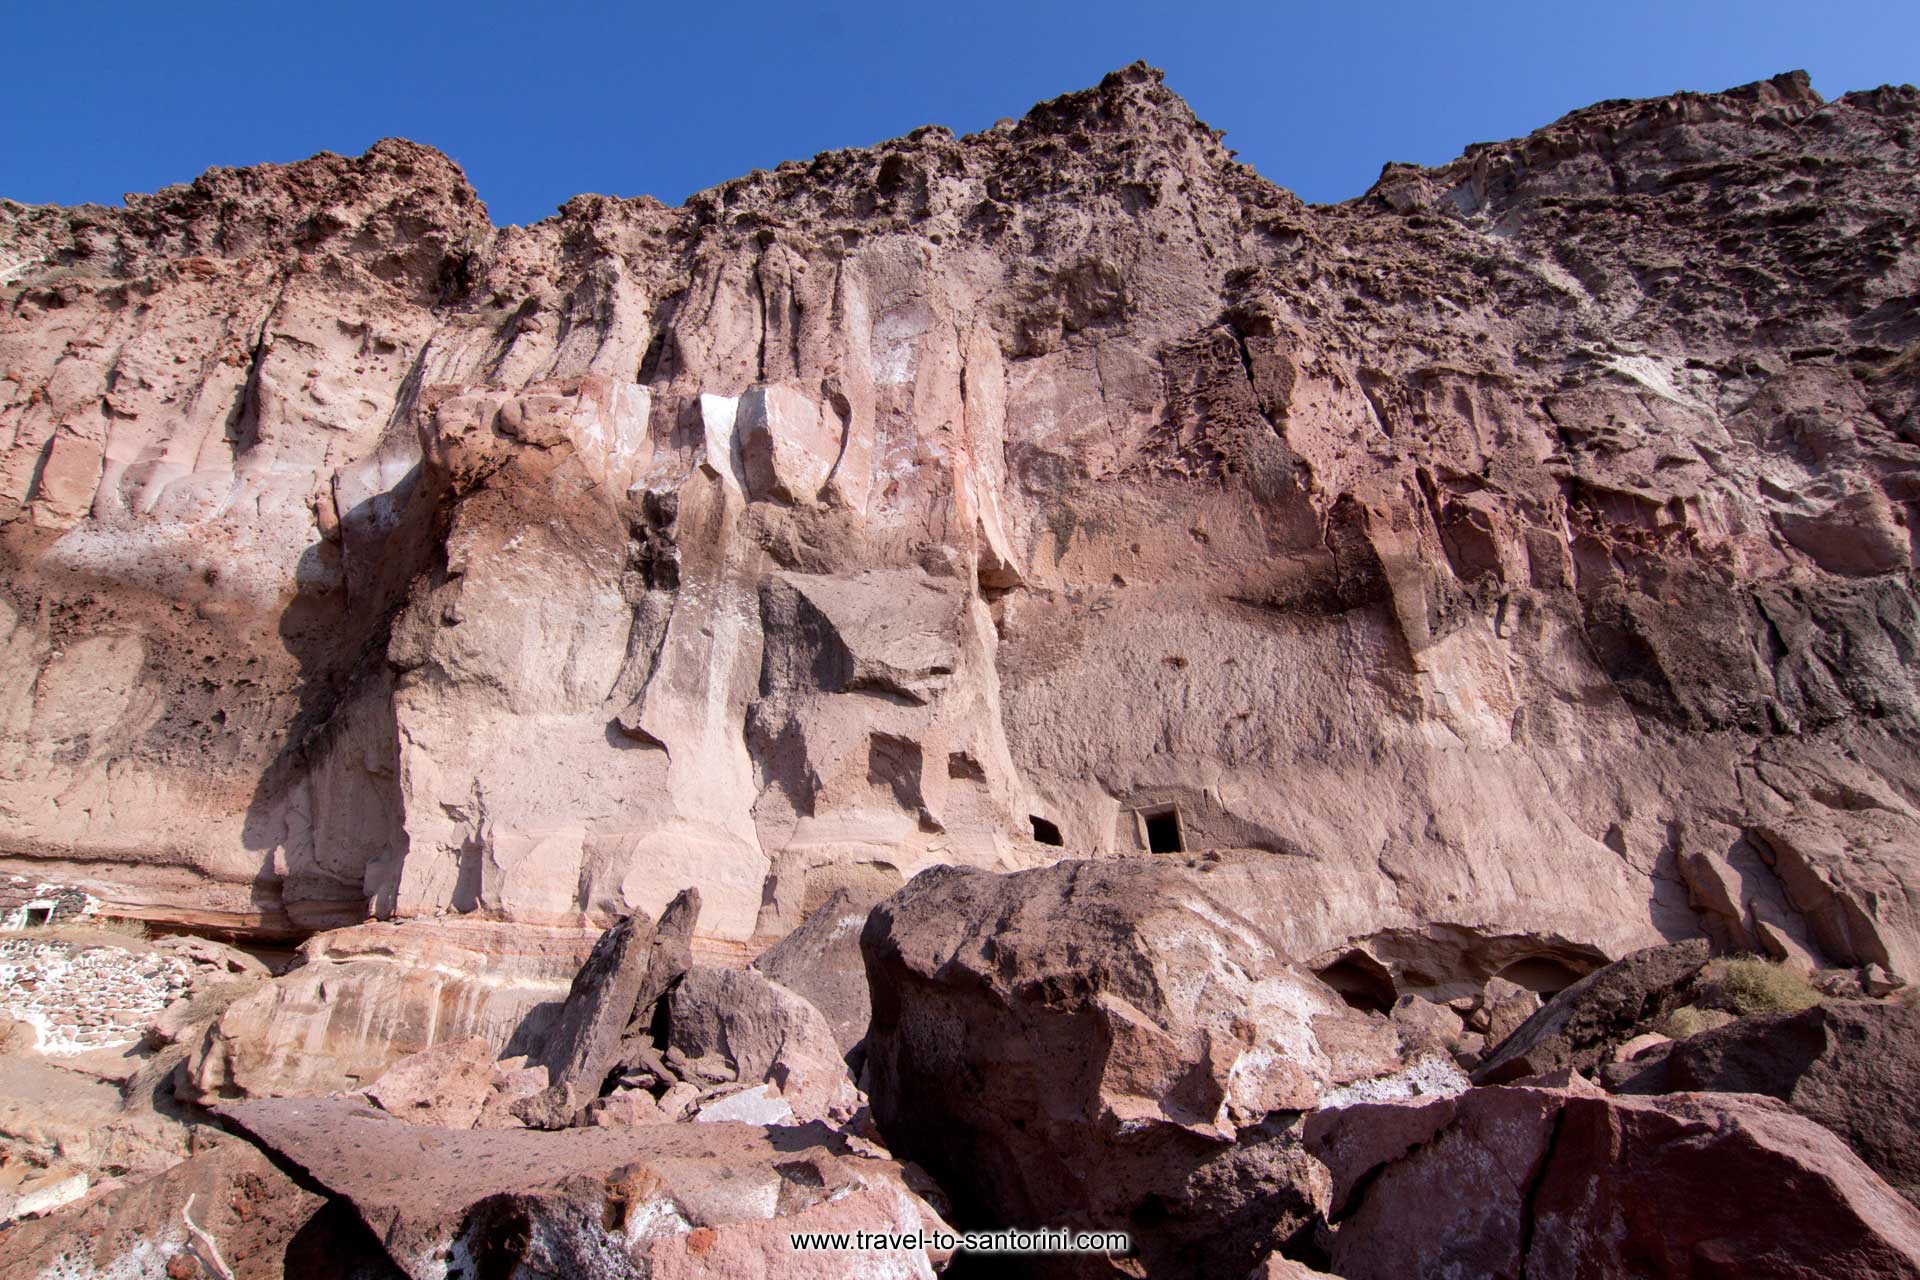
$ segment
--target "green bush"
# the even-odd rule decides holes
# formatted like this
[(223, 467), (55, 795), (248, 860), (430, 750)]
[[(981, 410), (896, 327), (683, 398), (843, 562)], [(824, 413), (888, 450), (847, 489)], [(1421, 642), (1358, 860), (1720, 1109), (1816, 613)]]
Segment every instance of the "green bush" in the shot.
[(1715, 962), (1711, 970), (1710, 985), (1716, 1006), (1743, 1017), (1758, 1014), (1797, 1012), (1819, 1003), (1822, 998), (1802, 972), (1784, 965), (1756, 957), (1736, 957)]

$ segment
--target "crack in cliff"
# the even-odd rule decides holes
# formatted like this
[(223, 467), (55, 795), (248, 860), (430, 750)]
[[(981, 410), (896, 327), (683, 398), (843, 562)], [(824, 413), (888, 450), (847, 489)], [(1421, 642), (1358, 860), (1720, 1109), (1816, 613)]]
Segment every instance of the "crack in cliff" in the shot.
[(1285, 434), (1269, 413), (1263, 399), (1251, 352), (1245, 335), (1236, 326), (1228, 325), (1229, 331), (1234, 339), (1242, 370), (1246, 380), (1255, 410), (1276, 438), (1285, 441)]
[(1568, 1098), (1555, 1114), (1544, 1151), (1533, 1175), (1524, 1189), (1520, 1209), (1520, 1239), (1518, 1245), (1518, 1280), (1527, 1280), (1529, 1258), (1533, 1245), (1536, 1228), (1537, 1201), (1551, 1170), (1553, 1159), (1566, 1123), (1567, 1110), (1574, 1100)]

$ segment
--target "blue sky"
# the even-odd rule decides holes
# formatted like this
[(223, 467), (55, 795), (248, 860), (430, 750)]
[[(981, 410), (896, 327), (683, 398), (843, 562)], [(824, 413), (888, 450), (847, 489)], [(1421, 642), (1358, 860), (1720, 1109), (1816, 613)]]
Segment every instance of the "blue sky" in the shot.
[(323, 149), (355, 155), (383, 135), (435, 144), (462, 164), (498, 223), (537, 221), (575, 192), (657, 196), (669, 202), (757, 167), (884, 139), (932, 122), (968, 133), (1144, 57), (1262, 174), (1316, 202), (1359, 195), (1389, 159), (1440, 164), (1472, 142), (1516, 136), (1597, 99), (1716, 89), (1803, 67), (1823, 94), (1920, 79), (1920, 2), (1742, 3), (1345, 3), (880, 3), (778, 4), (688, 0), (631, 4), (270, 1), (119, 4), (5, 0), (7, 104), (0, 119), (0, 195), (29, 202), (100, 202), (190, 179), (208, 166), (294, 160)]

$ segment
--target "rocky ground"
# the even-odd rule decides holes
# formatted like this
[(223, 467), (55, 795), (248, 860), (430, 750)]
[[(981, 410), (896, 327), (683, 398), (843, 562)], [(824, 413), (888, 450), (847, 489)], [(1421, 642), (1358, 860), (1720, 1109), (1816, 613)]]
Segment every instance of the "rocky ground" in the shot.
[[(967, 139), (936, 129), (730, 181), (675, 208), (584, 195), (536, 226), (497, 229), (455, 165), (413, 143), (203, 177), (113, 209), (0, 206), (0, 863), (11, 887), (0, 977), (0, 1271), (27, 1276), (1232, 1276), (1877, 1276), (1920, 1274), (1912, 1088), (1920, 1047), (1920, 794), (1914, 521), (1920, 506), (1920, 92), (1890, 87), (1823, 101), (1798, 73), (1719, 93), (1601, 104), (1433, 170), (1391, 164), (1362, 199), (1310, 208), (1249, 170), (1142, 65)], [(922, 1239), (884, 1251), (796, 1253), (793, 1232), (930, 1233), (1007, 1227), (1126, 1232), (1127, 1251), (995, 1258)], [(170, 938), (35, 924), (48, 902), (147, 921)]]

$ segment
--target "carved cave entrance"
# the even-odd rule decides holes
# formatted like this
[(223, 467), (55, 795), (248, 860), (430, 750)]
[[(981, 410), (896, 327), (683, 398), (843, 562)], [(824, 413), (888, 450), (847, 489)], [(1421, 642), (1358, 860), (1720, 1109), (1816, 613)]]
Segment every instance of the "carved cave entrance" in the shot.
[(1142, 837), (1149, 851), (1158, 854), (1180, 853), (1185, 851), (1184, 835), (1177, 805), (1137, 811)]

